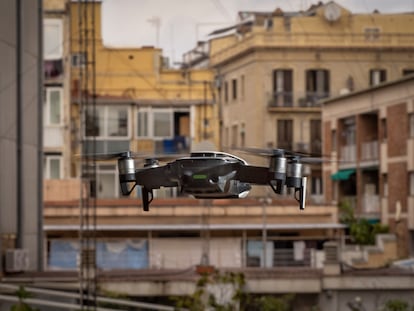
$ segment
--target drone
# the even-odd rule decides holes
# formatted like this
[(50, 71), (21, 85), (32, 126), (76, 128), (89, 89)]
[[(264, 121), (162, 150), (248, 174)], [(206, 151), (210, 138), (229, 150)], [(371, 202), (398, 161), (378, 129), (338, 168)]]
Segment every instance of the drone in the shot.
[(277, 194), (284, 194), (285, 187), (294, 189), (294, 197), (299, 204), (300, 211), (305, 209), (307, 177), (302, 175), (302, 169), (303, 163), (317, 163), (318, 159), (314, 161), (307, 155), (282, 149), (263, 150), (251, 148), (243, 150), (269, 157), (269, 166), (258, 166), (250, 165), (240, 157), (229, 153), (213, 151), (201, 151), (193, 152), (186, 156), (180, 157), (164, 165), (160, 165), (159, 158), (155, 157), (146, 158), (142, 167), (136, 167), (133, 153), (128, 151), (110, 155), (118, 158), (119, 179), (122, 195), (129, 196), (137, 185), (141, 188), (143, 211), (149, 211), (149, 207), (154, 197), (153, 190), (163, 187), (177, 187), (181, 193), (189, 195), (199, 199), (243, 198), (247, 196), (253, 185), (268, 185)]

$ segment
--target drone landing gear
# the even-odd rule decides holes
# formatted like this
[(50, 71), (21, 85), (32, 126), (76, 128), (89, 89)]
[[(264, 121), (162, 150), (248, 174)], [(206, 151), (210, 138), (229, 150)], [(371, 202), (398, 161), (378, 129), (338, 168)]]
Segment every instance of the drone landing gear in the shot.
[(143, 210), (145, 211), (149, 211), (149, 206), (153, 199), (153, 191), (148, 189), (144, 187), (142, 187), (142, 196)]
[[(293, 187), (295, 190), (295, 199), (299, 204), (300, 211), (305, 209), (306, 193), (307, 181), (307, 177), (302, 177), (300, 178), (288, 178), (288, 179), (287, 183), (288, 187)], [(282, 180), (277, 180), (269, 183), (269, 184), (273, 191), (277, 194), (283, 194), (283, 187), (284, 181)]]
[[(300, 210), (304, 210), (305, 209), (306, 193), (307, 181), (307, 177), (302, 177), (301, 179), (301, 183), (300, 187), (295, 188), (295, 198), (299, 205)], [(299, 194), (299, 198), (298, 196)]]

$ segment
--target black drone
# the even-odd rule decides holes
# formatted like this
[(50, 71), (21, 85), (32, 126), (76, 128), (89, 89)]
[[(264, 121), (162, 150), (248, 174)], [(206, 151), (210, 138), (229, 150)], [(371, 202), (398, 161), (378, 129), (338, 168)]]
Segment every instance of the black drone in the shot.
[(123, 195), (129, 195), (137, 185), (141, 187), (142, 195), (143, 211), (149, 211), (149, 206), (153, 199), (153, 189), (158, 189), (162, 187), (177, 187), (183, 194), (187, 194), (200, 199), (243, 198), (249, 193), (252, 184), (259, 185), (269, 185), (276, 194), (283, 194), (284, 186), (294, 189), (295, 197), (302, 211), (305, 207), (305, 202), (307, 178), (301, 174), (303, 163), (317, 163), (314, 158), (309, 158), (305, 154), (279, 149), (268, 150), (246, 149), (247, 152), (252, 152), (270, 157), (269, 167), (265, 167), (248, 165), (246, 161), (234, 155), (222, 152), (209, 151), (203, 152), (194, 152), (189, 155), (177, 159), (164, 165), (159, 165), (159, 158), (147, 158), (142, 168), (136, 168), (133, 154), (129, 151), (113, 155), (118, 158), (118, 166), (121, 189)]

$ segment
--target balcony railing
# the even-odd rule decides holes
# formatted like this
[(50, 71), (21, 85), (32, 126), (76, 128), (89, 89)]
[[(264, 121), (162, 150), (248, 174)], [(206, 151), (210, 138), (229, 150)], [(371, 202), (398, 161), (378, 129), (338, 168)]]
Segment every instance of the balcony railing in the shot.
[(320, 101), (321, 99), (329, 97), (329, 93), (325, 93), (307, 92), (304, 94), (299, 94), (291, 92), (286, 92), (282, 91), (280, 92), (276, 92), (269, 94), (268, 99), (268, 108), (284, 108), (288, 107), (295, 108), (305, 108), (320, 107)]
[(345, 145), (341, 147), (340, 152), (340, 160), (342, 161), (351, 162), (355, 162), (356, 160), (356, 145), (354, 144), (352, 145)]
[(380, 206), (380, 199), (378, 195), (372, 195), (364, 194), (363, 197), (363, 212), (368, 214), (372, 214), (379, 213), (381, 209)]
[(361, 144), (361, 159), (362, 161), (377, 160), (379, 157), (379, 148), (378, 141), (372, 141), (370, 142), (366, 142)]
[[(304, 248), (300, 253), (296, 252), (295, 254), (295, 249), (291, 248), (284, 249), (274, 249), (272, 253), (272, 267), (311, 267), (312, 263), (312, 249), (308, 248)], [(247, 267), (261, 267), (261, 258), (256, 256), (248, 256), (247, 259)]]

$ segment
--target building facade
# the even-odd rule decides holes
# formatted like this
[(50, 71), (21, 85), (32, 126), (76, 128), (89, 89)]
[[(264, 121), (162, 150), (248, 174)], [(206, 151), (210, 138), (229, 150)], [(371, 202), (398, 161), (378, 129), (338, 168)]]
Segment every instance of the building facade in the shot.
[(402, 258), (412, 254), (413, 248), (414, 200), (414, 109), (413, 76), (406, 77), (347, 95), (326, 100), (323, 105), (323, 121), (324, 153), (336, 160), (331, 164), (324, 164), (325, 195), (327, 201), (350, 205), (354, 209), (357, 216), (380, 221), (385, 224), (398, 236), (399, 254)]
[[(216, 79), (219, 95), (222, 147), (225, 151), (245, 147), (280, 148), (321, 155), (322, 138), (321, 133), (321, 111), (320, 100), (364, 88), (382, 82), (399, 78), (413, 71), (412, 63), (414, 35), (411, 25), (412, 14), (355, 14), (333, 2), (311, 6), (308, 10), (299, 12), (284, 12), (278, 8), (272, 12), (239, 12), (239, 24), (232, 27), (216, 31), (209, 42), (210, 66), (215, 69)], [(309, 198), (315, 203), (323, 202), (321, 166), (314, 165), (305, 170), (309, 177)], [(248, 156), (248, 161), (260, 161)]]

